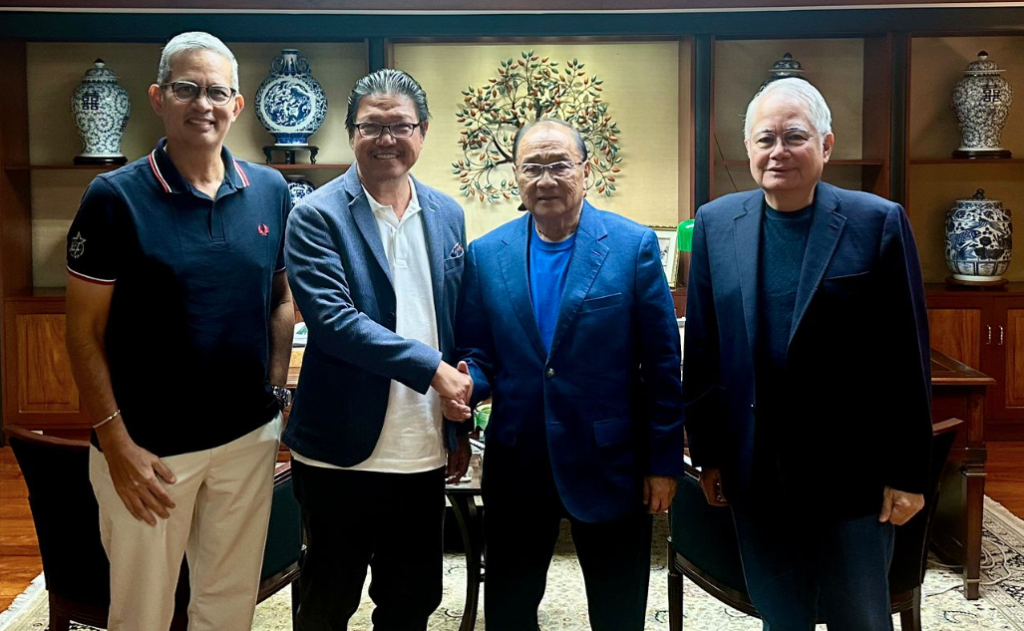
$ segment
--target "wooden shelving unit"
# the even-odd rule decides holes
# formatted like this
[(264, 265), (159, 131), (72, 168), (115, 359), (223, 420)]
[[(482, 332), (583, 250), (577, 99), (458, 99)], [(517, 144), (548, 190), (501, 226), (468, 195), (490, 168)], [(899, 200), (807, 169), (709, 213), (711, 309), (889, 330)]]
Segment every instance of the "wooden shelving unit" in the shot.
[[(674, 101), (650, 102), (643, 84), (632, 89), (629, 106), (673, 107), (677, 137), (665, 143), (681, 157), (676, 171), (659, 179), (637, 171), (624, 176), (623, 184), (655, 191), (670, 177), (678, 189), (678, 218), (689, 218), (701, 204), (733, 190), (752, 187), (742, 142), (742, 115), (773, 62), (789, 51), (804, 65), (805, 76), (821, 88), (832, 107), (837, 144), (824, 178), (841, 186), (873, 192), (904, 204), (912, 221), (927, 280), (940, 281), (946, 274), (942, 257), (942, 223), (953, 200), (981, 188), (1017, 211), (1024, 201), (1024, 107), (1014, 107), (1003, 138), (1014, 159), (959, 161), (949, 157), (960, 138), (948, 103), (953, 84), (981, 48), (987, 50), (1019, 92), (1024, 85), (1024, 7), (927, 8), (816, 10), (760, 11), (767, 2), (750, 5), (754, 12), (727, 12), (716, 5), (699, 12), (622, 13), (613, 17), (582, 12), (566, 15), (530, 13), (545, 8), (533, 0), (513, 0), (505, 9), (524, 13), (499, 16), (400, 13), (343, 15), (322, 9), (342, 5), (304, 0), (303, 11), (276, 14), (246, 13), (248, 4), (216, 0), (202, 4), (210, 13), (139, 11), (138, 2), (113, 0), (101, 12), (7, 11), (0, 20), (0, 73), (6, 84), (0, 95), (0, 302), (2, 313), (3, 422), (53, 430), (78, 426), (81, 414), (65, 380), (66, 358), (63, 354), (63, 238), (88, 179), (106, 168), (70, 164), (79, 145), (66, 104), (87, 65), (102, 56), (129, 91), (133, 109), (122, 149), (130, 159), (146, 154), (161, 134), (160, 121), (149, 112), (144, 92), (154, 77), (161, 43), (184, 30), (204, 29), (223, 37), (238, 56), (243, 94), (251, 96), (268, 71), (270, 59), (283, 47), (298, 46), (329, 95), (328, 121), (311, 141), (321, 147), (322, 164), (276, 165), (285, 174), (302, 173), (319, 186), (346, 170), (353, 161), (344, 124), (345, 100), (354, 81), (368, 70), (394, 63), (404, 44), (511, 42), (520, 47), (611, 42), (677, 42), (680, 47), (671, 58), (678, 88)], [(1000, 295), (956, 294), (966, 307), (936, 316), (964, 317), (936, 330), (969, 332), (988, 312), (1017, 326), (1015, 303), (998, 303)], [(1015, 355), (991, 359), (979, 351), (977, 363), (987, 373), (998, 360), (1005, 384), (998, 391), (1003, 436), (1024, 438), (1024, 409), (1003, 405), (1017, 394)], [(235, 156), (263, 163), (262, 146), (272, 141), (255, 119), (251, 101), (227, 137)], [(452, 142), (432, 130), (422, 161), (436, 162), (431, 149)], [(652, 147), (629, 142), (631, 130), (623, 130), (623, 152), (636, 156)], [(430, 99), (436, 117), (450, 113), (454, 102)], [(423, 72), (454, 73), (461, 65), (426, 65)], [(1010, 270), (1010, 280), (1024, 281), (1024, 256)], [(993, 300), (991, 307), (968, 302)], [(973, 340), (951, 346), (972, 348)], [(476, 62), (471, 53), (460, 64)], [(667, 56), (646, 63), (666, 63)]]

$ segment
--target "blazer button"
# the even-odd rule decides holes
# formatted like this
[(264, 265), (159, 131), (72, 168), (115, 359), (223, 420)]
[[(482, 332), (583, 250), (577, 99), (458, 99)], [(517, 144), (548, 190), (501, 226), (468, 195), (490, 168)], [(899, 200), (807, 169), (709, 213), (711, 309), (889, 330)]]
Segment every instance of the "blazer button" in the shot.
[(555, 375), (555, 371), (554, 369), (549, 367), (546, 371), (545, 376), (549, 379), (553, 378)]

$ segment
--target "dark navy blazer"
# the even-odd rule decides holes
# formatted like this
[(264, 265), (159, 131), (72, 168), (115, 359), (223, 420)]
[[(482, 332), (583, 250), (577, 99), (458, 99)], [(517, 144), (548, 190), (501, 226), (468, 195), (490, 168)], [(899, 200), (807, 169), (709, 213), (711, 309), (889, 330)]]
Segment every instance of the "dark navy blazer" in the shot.
[(584, 203), (550, 352), (544, 351), (532, 305), (527, 266), (528, 216), (510, 222), (471, 243), (456, 328), (460, 356), (469, 362), (474, 382), (474, 402), (492, 396), (493, 406), (487, 429), (484, 489), (514, 488), (527, 478), (532, 455), (550, 459), (555, 485), (568, 512), (587, 523), (621, 518), (642, 507), (642, 482), (645, 475), (677, 475), (683, 470), (679, 335), (670, 292), (662, 270), (656, 235), (650, 229)]
[[(285, 257), (291, 290), (309, 331), (296, 397), (283, 438), (284, 442), (306, 457), (341, 466), (352, 466), (367, 459), (373, 452), (382, 430), (392, 379), (422, 393), (426, 393), (442, 358), (451, 364), (454, 349), (453, 325), (465, 258), (465, 228), (462, 208), (450, 197), (414, 180), (427, 240), (440, 351), (396, 335), (396, 296), (380, 233), (355, 167), (305, 198), (292, 210), (287, 226)], [(455, 449), (455, 427), (445, 420), (445, 444), (450, 451)]]
[[(926, 486), (931, 434), (928, 322), (917, 252), (907, 217), (899, 205), (867, 193), (847, 191), (819, 181), (816, 191), (808, 240), (799, 282), (787, 358), (791, 386), (786, 419), (778, 424), (782, 481), (822, 510), (847, 514), (866, 514), (880, 510), (883, 485), (909, 492), (923, 492)], [(726, 495), (745, 492), (750, 480), (756, 418), (754, 352), (758, 327), (758, 261), (764, 196), (761, 190), (728, 195), (699, 208), (696, 218), (687, 299), (683, 385), (689, 445), (695, 464), (721, 468)]]

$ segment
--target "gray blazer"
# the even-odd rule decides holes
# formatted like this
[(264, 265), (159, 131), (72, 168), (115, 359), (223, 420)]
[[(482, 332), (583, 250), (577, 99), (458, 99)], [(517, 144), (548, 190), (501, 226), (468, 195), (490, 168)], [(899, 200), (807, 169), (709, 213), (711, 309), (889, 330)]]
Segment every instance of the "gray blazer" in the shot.
[[(451, 363), (454, 349), (453, 328), (466, 248), (464, 217), (461, 207), (449, 196), (413, 180), (422, 211), (428, 246), (440, 351), (396, 334), (396, 294), (376, 222), (355, 168), (307, 196), (291, 212), (286, 230), (285, 258), (291, 290), (310, 332), (298, 388), (283, 440), (302, 455), (339, 466), (351, 466), (366, 460), (373, 452), (383, 427), (391, 380), (396, 380), (418, 392), (426, 393), (442, 359)], [(445, 420), (445, 442), (448, 450), (455, 450), (455, 424)]]

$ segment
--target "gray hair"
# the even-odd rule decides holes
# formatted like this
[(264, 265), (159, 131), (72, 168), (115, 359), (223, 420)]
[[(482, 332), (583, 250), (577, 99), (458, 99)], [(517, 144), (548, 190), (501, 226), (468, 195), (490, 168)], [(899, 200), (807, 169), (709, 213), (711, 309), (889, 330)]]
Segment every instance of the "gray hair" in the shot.
[[(430, 117), (426, 94), (418, 82), (410, 75), (400, 70), (385, 68), (371, 73), (358, 80), (348, 98), (348, 109), (345, 124), (350, 140), (354, 137), (355, 129), (355, 120), (362, 97), (382, 95), (405, 96), (412, 100), (416, 110), (418, 123), (428, 121)], [(425, 133), (424, 128), (420, 127), (421, 134)]]
[(585, 141), (581, 133), (575, 128), (563, 120), (556, 118), (542, 118), (529, 122), (518, 130), (515, 136), (513, 146), (513, 162), (517, 158), (519, 146), (522, 138), (531, 129), (535, 126), (542, 124), (549, 124), (563, 127), (568, 130), (575, 141), (581, 157), (582, 161), (586, 162), (588, 157), (588, 153)]
[(231, 63), (231, 87), (239, 92), (239, 76), (237, 60), (229, 48), (218, 38), (208, 33), (202, 32), (187, 32), (178, 35), (171, 39), (164, 47), (160, 58), (157, 81), (158, 86), (166, 84), (171, 78), (171, 64), (173, 57), (180, 53), (207, 50), (220, 54)]
[(806, 107), (806, 115), (824, 144), (827, 135), (832, 133), (832, 117), (830, 109), (820, 92), (809, 82), (801, 78), (790, 77), (776, 80), (769, 83), (758, 92), (750, 102), (745, 115), (744, 140), (749, 142), (757, 109), (761, 101), (767, 96), (778, 93), (795, 99), (803, 103)]

